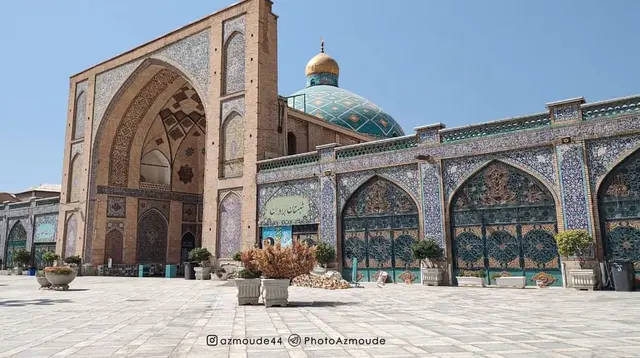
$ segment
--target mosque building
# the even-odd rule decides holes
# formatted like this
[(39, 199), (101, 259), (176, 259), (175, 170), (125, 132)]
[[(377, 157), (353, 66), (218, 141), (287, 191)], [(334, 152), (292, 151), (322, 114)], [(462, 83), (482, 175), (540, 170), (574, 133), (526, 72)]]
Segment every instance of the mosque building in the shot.
[[(378, 271), (385, 270), (393, 282), (420, 281), (420, 266), (410, 255), (413, 242), (431, 237), (445, 249), (445, 283), (455, 284), (455, 277), (461, 270), (507, 271), (526, 277), (528, 286), (543, 277), (553, 286), (571, 285), (567, 269), (572, 263), (559, 257), (553, 234), (578, 228), (589, 232), (594, 241), (589, 265), (602, 275), (603, 264), (612, 259), (630, 259), (640, 268), (640, 95), (589, 104), (581, 97), (550, 103), (539, 113), (456, 128), (437, 123), (414, 128), (415, 132), (407, 135), (393, 117), (368, 100), (339, 86), (339, 64), (322, 49), (306, 66), (306, 87), (288, 96), (278, 95), (277, 19), (270, 0), (245, 0), (72, 76), (56, 237), (56, 251), (63, 256), (81, 255), (88, 272), (106, 275), (137, 275), (139, 263), (149, 265), (152, 273), (161, 273), (165, 264), (180, 265), (193, 247), (208, 247), (219, 263), (229, 261), (237, 250), (270, 242), (328, 242), (337, 249), (337, 267), (347, 280), (375, 281)], [(2, 239), (13, 229), (0, 212)]]

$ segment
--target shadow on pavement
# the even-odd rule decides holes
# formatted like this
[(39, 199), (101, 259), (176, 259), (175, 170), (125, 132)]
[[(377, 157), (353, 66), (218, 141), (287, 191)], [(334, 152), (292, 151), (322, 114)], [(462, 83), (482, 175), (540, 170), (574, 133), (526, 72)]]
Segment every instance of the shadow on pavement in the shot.
[(314, 301), (312, 302), (288, 302), (287, 307), (335, 307), (339, 306), (358, 305), (358, 302), (343, 302), (337, 301), (333, 302), (329, 301)]
[(59, 303), (69, 303), (73, 302), (69, 299), (48, 299), (41, 299), (19, 300), (0, 300), (0, 307), (19, 307), (31, 305), (53, 305)]

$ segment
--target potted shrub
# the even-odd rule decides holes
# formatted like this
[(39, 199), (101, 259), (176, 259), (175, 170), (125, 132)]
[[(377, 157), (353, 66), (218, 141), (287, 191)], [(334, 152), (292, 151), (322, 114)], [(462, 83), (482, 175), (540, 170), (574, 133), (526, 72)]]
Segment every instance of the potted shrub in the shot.
[(195, 261), (199, 263), (200, 267), (194, 267), (195, 275), (197, 280), (206, 280), (210, 279), (211, 267), (209, 267), (209, 258), (213, 255), (205, 248), (195, 248), (189, 252), (189, 258), (191, 261)]
[(278, 305), (283, 307), (287, 305), (288, 299), (288, 288), (293, 278), (305, 274), (309, 274), (313, 269), (316, 263), (315, 252), (315, 248), (311, 248), (296, 241), (293, 241), (292, 245), (287, 247), (283, 247), (279, 244), (273, 245), (268, 245), (261, 250), (257, 250), (256, 261), (258, 268), (263, 274), (262, 284), (264, 304), (268, 307)]
[(485, 287), (485, 279), (486, 275), (485, 270), (482, 269), (478, 270), (464, 270), (460, 271), (458, 276), (455, 276), (459, 286), (466, 287)]
[(334, 247), (329, 244), (325, 242), (321, 242), (315, 246), (315, 256), (317, 264), (313, 271), (314, 273), (322, 275), (327, 272), (327, 265), (335, 260), (336, 255)]
[(56, 266), (54, 267), (46, 267), (44, 270), (46, 279), (51, 283), (51, 289), (57, 289), (68, 290), (69, 285), (75, 278), (78, 273), (71, 268), (63, 266)]
[(444, 251), (436, 241), (427, 237), (426, 239), (415, 242), (412, 246), (412, 255), (415, 260), (419, 260), (421, 264), (422, 281), (423, 285), (433, 285), (438, 286), (442, 284), (443, 277), (443, 273), (442, 269), (438, 267), (435, 261), (443, 258)]
[(60, 259), (60, 256), (55, 253), (56, 252), (46, 251), (42, 256), (43, 261), (45, 266), (53, 266), (56, 261)]
[(569, 271), (570, 281), (574, 288), (579, 289), (594, 289), (597, 283), (594, 269), (586, 269), (586, 258), (589, 253), (593, 240), (587, 231), (583, 230), (568, 230), (555, 235), (559, 254), (564, 258), (576, 257), (581, 269), (572, 269)]
[(241, 263), (242, 261), (242, 251), (239, 251), (235, 253), (232, 258), (233, 260), (233, 261)]
[(521, 289), (525, 288), (526, 284), (526, 276), (512, 276), (508, 271), (504, 271), (499, 273), (495, 273), (491, 275), (491, 280), (495, 280), (497, 287), (513, 288), (517, 288)]
[(256, 260), (257, 259), (258, 249), (252, 248), (241, 253), (241, 260), (244, 268), (238, 272), (235, 282), (238, 291), (237, 296), (239, 305), (254, 304), (258, 304), (260, 293), (261, 281), (260, 279), (261, 273), (258, 268)]
[(38, 272), (37, 270), (36, 277), (37, 281), (40, 286), (39, 290), (40, 289), (47, 288), (47, 289), (51, 287), (51, 283), (46, 279), (44, 271), (40, 270)]
[(64, 259), (64, 262), (70, 267), (77, 271), (78, 271), (79, 275), (81, 275), (80, 270), (82, 259), (77, 255), (73, 256), (70, 256)]
[(29, 252), (24, 249), (19, 249), (15, 251), (14, 251), (12, 256), (12, 260), (15, 265), (14, 269), (16, 274), (18, 275), (22, 275), (22, 271), (25, 266), (30, 263), (31, 257), (31, 256)]

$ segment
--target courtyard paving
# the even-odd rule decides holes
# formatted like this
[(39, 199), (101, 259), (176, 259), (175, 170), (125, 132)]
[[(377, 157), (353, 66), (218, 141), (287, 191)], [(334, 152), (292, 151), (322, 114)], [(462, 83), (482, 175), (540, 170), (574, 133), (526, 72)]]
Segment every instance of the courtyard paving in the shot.
[[(640, 357), (640, 292), (581, 292), (565, 289), (529, 289), (521, 290), (489, 288), (426, 287), (400, 284), (381, 287), (365, 284), (363, 288), (335, 291), (290, 287), (290, 307), (236, 306), (236, 289), (222, 282), (151, 278), (77, 277), (67, 292), (37, 290), (36, 278), (23, 276), (0, 276), (0, 357), (260, 357), (612, 357)], [(335, 345), (305, 342), (303, 337), (326, 338), (384, 338), (384, 345)], [(282, 344), (221, 346), (222, 338), (255, 338), (259, 337), (281, 338)], [(294, 347), (288, 342), (291, 334), (298, 334), (303, 341)], [(207, 335), (218, 335), (218, 346), (207, 346)]]

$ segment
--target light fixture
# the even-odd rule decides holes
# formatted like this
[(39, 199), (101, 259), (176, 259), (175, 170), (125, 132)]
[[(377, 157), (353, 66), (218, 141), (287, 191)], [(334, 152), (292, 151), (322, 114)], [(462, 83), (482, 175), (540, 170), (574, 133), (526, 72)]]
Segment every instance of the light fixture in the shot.
[(330, 176), (332, 175), (332, 171), (328, 169), (323, 172), (325, 176)]
[(568, 144), (572, 142), (572, 141), (571, 137), (563, 137), (561, 140), (562, 144)]

